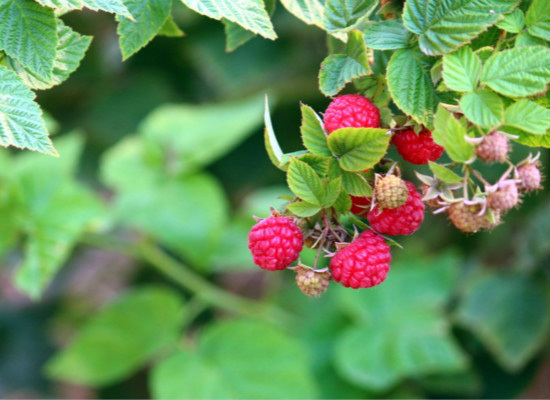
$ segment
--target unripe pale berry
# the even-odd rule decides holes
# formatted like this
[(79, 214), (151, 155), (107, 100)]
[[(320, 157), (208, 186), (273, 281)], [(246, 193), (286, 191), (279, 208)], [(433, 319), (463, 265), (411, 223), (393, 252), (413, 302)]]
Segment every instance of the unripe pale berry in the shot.
[(514, 180), (507, 180), (500, 183), (496, 191), (489, 193), (487, 199), (487, 203), (488, 207), (494, 210), (505, 211), (509, 210), (517, 205), (519, 201), (519, 197), (518, 190), (517, 186)]
[(374, 191), (376, 203), (380, 209), (393, 209), (402, 205), (406, 202), (408, 195), (408, 187), (402, 179), (394, 175), (387, 175), (378, 179), (377, 180)]
[(492, 133), (483, 137), (483, 140), (477, 145), (476, 150), (476, 155), (483, 160), (489, 162), (504, 162), (506, 158), (509, 151), (509, 140), (507, 136), (500, 132), (496, 131)]
[(537, 162), (532, 162), (527, 164), (521, 165), (517, 170), (520, 181), (519, 189), (523, 191), (528, 192), (540, 189), (541, 185), (541, 173), (538, 167), (539, 163)]
[(310, 268), (300, 266), (296, 270), (296, 282), (299, 288), (302, 292), (308, 296), (313, 297), (317, 297), (326, 291), (329, 285), (331, 276), (330, 272), (326, 271), (316, 271)]

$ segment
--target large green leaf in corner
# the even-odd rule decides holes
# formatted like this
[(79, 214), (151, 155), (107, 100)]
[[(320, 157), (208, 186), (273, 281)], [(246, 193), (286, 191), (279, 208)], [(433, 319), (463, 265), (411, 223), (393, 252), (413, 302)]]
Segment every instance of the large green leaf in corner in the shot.
[(38, 104), (34, 101), (35, 95), (21, 80), (14, 72), (0, 65), (0, 146), (13, 146), (37, 151), (51, 155), (57, 155), (49, 136)]
[(338, 32), (336, 31), (346, 32), (352, 29), (362, 22), (364, 22), (374, 10), (378, 2), (377, 0), (326, 0), (324, 12), (325, 16), (325, 27), (328, 32)]
[(70, 10), (86, 8), (96, 11), (100, 10), (103, 11), (113, 13), (124, 16), (128, 18), (132, 18), (132, 16), (125, 5), (123, 0), (36, 0), (41, 4), (48, 7), (62, 9), (68, 9)]
[(179, 330), (184, 316), (184, 307), (181, 297), (171, 290), (160, 287), (138, 288), (126, 293), (91, 318), (78, 332), (70, 345), (47, 363), (46, 373), (53, 378), (94, 387), (102, 387), (124, 378), (134, 372), (155, 354), (168, 346), (175, 346), (180, 334)]
[(500, 19), (502, 14), (512, 11), (517, 4), (518, 0), (408, 0), (405, 4), (403, 16), (403, 20), (406, 28), (419, 36), (420, 49), (427, 55), (437, 55), (447, 53), (467, 43)]

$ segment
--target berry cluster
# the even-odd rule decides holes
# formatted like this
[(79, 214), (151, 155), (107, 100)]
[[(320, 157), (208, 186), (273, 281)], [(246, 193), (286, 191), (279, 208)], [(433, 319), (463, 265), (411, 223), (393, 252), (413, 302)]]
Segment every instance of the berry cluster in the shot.
[[(435, 209), (435, 213), (446, 212), (450, 221), (462, 232), (475, 232), (481, 229), (491, 229), (500, 223), (503, 214), (518, 204), (522, 193), (539, 189), (541, 181), (538, 160), (532, 156), (515, 166), (508, 160), (509, 140), (508, 135), (497, 131), (478, 138), (467, 138), (475, 147), (475, 156), (484, 162), (495, 163), (507, 163), (509, 167), (496, 184), (489, 184), (473, 166), (474, 159), (462, 165), (462, 176), (452, 171), (456, 164), (438, 164), (433, 177), (416, 173), (421, 182), (420, 193), (413, 183), (403, 179), (397, 162), (384, 158), (385, 152), (367, 168), (345, 169), (335, 153), (333, 160), (323, 151), (319, 154), (307, 153), (299, 159), (305, 168), (318, 177), (300, 176), (300, 182), (312, 179), (319, 185), (332, 179), (330, 171), (335, 171), (348, 179), (340, 194), (336, 192), (329, 206), (317, 206), (302, 192), (292, 199), (281, 213), (273, 210), (271, 216), (258, 222), (250, 231), (248, 246), (258, 267), (272, 271), (290, 269), (296, 271), (296, 284), (307, 296), (318, 296), (328, 289), (330, 280), (350, 288), (368, 288), (381, 284), (390, 270), (390, 236), (411, 235), (419, 229), (424, 219), (425, 204)], [(407, 124), (386, 126), (381, 129), (380, 111), (370, 100), (360, 95), (342, 95), (334, 99), (325, 111), (322, 124), (317, 128), (323, 132), (328, 143), (337, 136), (352, 135), (355, 128), (368, 139), (369, 135), (392, 135), (385, 143), (393, 145), (403, 160), (416, 165), (430, 164), (430, 170), (443, 153), (444, 148), (435, 142), (431, 132), (424, 127)], [(299, 258), (303, 247), (317, 249), (317, 255), (313, 266), (304, 265)], [(320, 255), (331, 258), (328, 268), (318, 269), (317, 265)], [(350, 128), (334, 136), (329, 136), (343, 128)], [(357, 141), (356, 137), (344, 136), (352, 142)], [(294, 207), (306, 204), (306, 209)]]

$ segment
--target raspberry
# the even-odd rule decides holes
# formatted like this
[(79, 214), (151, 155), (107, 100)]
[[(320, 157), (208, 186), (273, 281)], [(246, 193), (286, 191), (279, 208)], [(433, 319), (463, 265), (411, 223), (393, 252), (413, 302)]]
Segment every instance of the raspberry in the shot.
[(444, 150), (444, 148), (434, 142), (430, 130), (424, 129), (417, 135), (413, 130), (409, 130), (398, 132), (393, 135), (392, 142), (396, 147), (398, 152), (404, 160), (417, 165), (426, 164), (430, 161), (435, 161), (440, 158)]
[(378, 179), (374, 191), (376, 203), (380, 209), (393, 209), (402, 205), (406, 202), (408, 195), (408, 188), (404, 181), (395, 175), (386, 175), (386, 176)]
[(329, 105), (324, 115), (325, 129), (329, 134), (338, 129), (348, 127), (372, 127), (376, 128), (380, 127), (380, 113), (378, 108), (371, 103), (369, 99), (360, 95), (349, 94), (336, 97)]
[(327, 271), (320, 272), (309, 268), (301, 267), (296, 268), (296, 282), (301, 291), (305, 294), (311, 297), (315, 297), (319, 296), (326, 291), (329, 285), (331, 274)]
[(517, 170), (520, 181), (519, 189), (523, 191), (528, 192), (540, 189), (541, 185), (541, 174), (538, 168), (539, 162), (532, 162), (520, 166)]
[(249, 234), (248, 246), (253, 256), (254, 263), (258, 265), (260, 268), (272, 271), (284, 269), (297, 259), (303, 246), (303, 236), (301, 231), (289, 218), (273, 215), (268, 218), (261, 221), (252, 228)]
[(390, 268), (389, 263), (391, 260), (390, 247), (381, 236), (367, 229), (355, 240), (347, 247), (339, 251), (331, 260), (330, 267), (334, 281), (341, 283), (344, 287), (359, 288), (367, 288), (378, 285), (384, 281)]
[(479, 215), (482, 208), (481, 204), (468, 205), (462, 202), (458, 202), (451, 205), (448, 212), (450, 220), (454, 224), (456, 228), (464, 232), (474, 233), (483, 228), (488, 228), (492, 225), (485, 214)]
[(499, 184), (497, 189), (493, 192), (488, 195), (487, 199), (487, 203), (488, 207), (494, 210), (506, 211), (512, 208), (518, 204), (519, 200), (518, 189), (514, 180), (505, 180)]
[(408, 188), (408, 197), (405, 203), (397, 208), (381, 210), (376, 206), (368, 213), (367, 218), (373, 229), (381, 234), (394, 235), (409, 235), (415, 232), (420, 226), (423, 220), (425, 206), (421, 199), (421, 195), (417, 191), (412, 183), (405, 182)]
[(351, 200), (352, 202), (351, 213), (355, 214), (356, 215), (365, 217), (368, 212), (370, 209), (371, 202), (371, 198), (369, 197), (362, 197), (352, 196), (350, 195)]
[(504, 162), (506, 158), (509, 151), (509, 140), (503, 133), (496, 131), (492, 133), (483, 137), (482, 141), (476, 146), (476, 155), (483, 160), (487, 162)]

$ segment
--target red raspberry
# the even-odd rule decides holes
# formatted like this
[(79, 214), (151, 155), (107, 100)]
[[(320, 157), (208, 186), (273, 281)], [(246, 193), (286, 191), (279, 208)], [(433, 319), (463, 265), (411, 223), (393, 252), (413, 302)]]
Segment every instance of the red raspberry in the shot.
[(380, 210), (377, 205), (367, 214), (367, 218), (373, 229), (381, 234), (392, 235), (409, 235), (415, 232), (420, 226), (423, 220), (425, 206), (421, 199), (421, 194), (417, 191), (412, 183), (405, 181), (409, 191), (407, 201), (402, 205), (396, 208)]
[(369, 197), (362, 197), (352, 196), (350, 195), (351, 200), (352, 202), (351, 213), (352, 213), (359, 216), (366, 217), (367, 214), (370, 209), (371, 202), (371, 198)]
[(483, 137), (482, 141), (476, 146), (476, 155), (486, 162), (504, 162), (506, 158), (509, 151), (509, 138), (500, 132), (496, 131)]
[(380, 128), (380, 113), (378, 108), (371, 103), (365, 96), (350, 94), (336, 97), (329, 105), (324, 115), (325, 129), (329, 134), (338, 129), (348, 127), (369, 127)]
[(517, 170), (519, 179), (520, 180), (519, 189), (526, 192), (529, 192), (537, 190), (541, 188), (541, 182), (542, 178), (541, 173), (538, 167), (539, 163), (538, 161), (533, 162), (521, 165)]
[(396, 147), (398, 152), (404, 160), (417, 165), (426, 164), (430, 161), (435, 161), (440, 158), (444, 150), (444, 148), (434, 142), (430, 130), (425, 129), (418, 134), (417, 134), (412, 130), (408, 130), (395, 133), (393, 136), (392, 141)]
[(298, 259), (299, 254), (303, 247), (303, 236), (301, 231), (289, 218), (278, 216), (272, 216), (261, 221), (252, 228), (249, 234), (248, 246), (253, 256), (254, 261), (260, 268), (272, 271), (278, 270), (282, 270)]
[(347, 247), (339, 251), (331, 260), (330, 267), (334, 281), (341, 283), (344, 287), (359, 288), (367, 288), (376, 286), (384, 281), (390, 268), (389, 263), (391, 260), (390, 247), (381, 236), (367, 229), (355, 240)]

